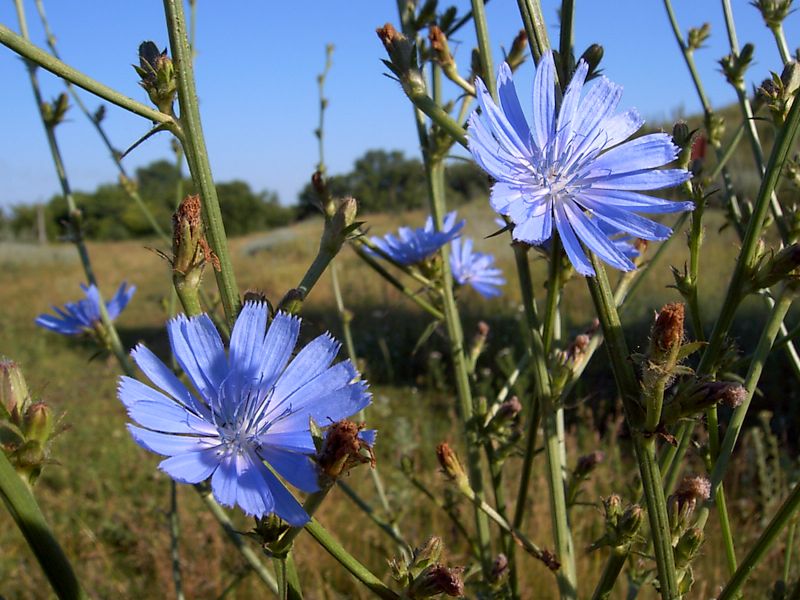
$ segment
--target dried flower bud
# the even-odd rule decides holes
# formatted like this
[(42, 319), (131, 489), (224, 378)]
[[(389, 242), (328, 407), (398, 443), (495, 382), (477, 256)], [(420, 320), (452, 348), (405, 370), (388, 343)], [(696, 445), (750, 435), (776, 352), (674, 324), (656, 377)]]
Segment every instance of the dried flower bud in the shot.
[(524, 62), (528, 45), (528, 40), (526, 31), (522, 28), (515, 37), (512, 43), (509, 51), (505, 58), (505, 60), (512, 72), (514, 71)]
[(453, 58), (449, 48), (447, 37), (441, 29), (436, 25), (430, 25), (428, 37), (433, 55), (433, 60), (442, 66), (454, 64)]
[(463, 484), (469, 485), (467, 476), (456, 454), (447, 442), (442, 442), (437, 446), (436, 451), (438, 461), (444, 473), (453, 481), (460, 485)]
[(605, 458), (605, 454), (601, 451), (598, 450), (591, 453), (579, 457), (574, 470), (574, 476), (577, 477), (584, 478), (588, 477)]
[(134, 68), (141, 79), (139, 83), (146, 90), (151, 101), (163, 113), (172, 114), (172, 107), (177, 91), (177, 82), (173, 63), (166, 50), (159, 51), (157, 46), (151, 41), (145, 41), (139, 47), (139, 66), (134, 65)]
[(490, 578), (491, 582), (495, 584), (499, 582), (507, 576), (509, 572), (509, 562), (507, 557), (504, 553), (499, 553), (493, 562)]
[(376, 33), (383, 44), (389, 56), (389, 61), (382, 61), (400, 81), (406, 91), (410, 96), (413, 92), (420, 93), (425, 91), (425, 81), (418, 69), (415, 45), (389, 23), (387, 23), (382, 27), (377, 29)]
[(670, 523), (674, 534), (684, 531), (689, 524), (689, 520), (694, 512), (698, 503), (702, 503), (710, 498), (711, 484), (707, 478), (700, 476), (690, 477), (686, 476), (676, 490), (667, 500)]
[(662, 424), (666, 426), (670, 425), (681, 419), (692, 417), (716, 405), (721, 404), (730, 408), (734, 408), (742, 403), (746, 399), (747, 391), (740, 383), (721, 381), (703, 381), (693, 383), (687, 390), (676, 397), (670, 402), (665, 405), (662, 415)]
[(366, 464), (375, 465), (375, 459), (372, 449), (372, 444), (374, 440), (374, 431), (363, 431), (364, 426), (345, 419), (335, 423), (328, 428), (322, 448), (318, 455), (317, 460), (321, 471), (331, 478), (335, 479), (346, 473), (352, 468), (360, 464)]
[(443, 594), (453, 597), (459, 597), (464, 595), (464, 585), (461, 575), (464, 569), (448, 567), (440, 564), (436, 564), (427, 568), (418, 576), (414, 580), (408, 588), (408, 594), (410, 598), (426, 598), (438, 595)]
[(12, 422), (19, 425), (21, 416), (32, 402), (22, 371), (17, 363), (9, 359), (0, 356), (0, 417), (10, 418)]
[(209, 261), (218, 271), (220, 267), (218, 258), (214, 255), (205, 238), (202, 217), (202, 207), (199, 195), (189, 195), (180, 204), (177, 210), (173, 215), (173, 256), (172, 261), (173, 273), (183, 281), (199, 287), (204, 265)]
[(662, 363), (669, 357), (677, 352), (683, 339), (684, 329), (685, 306), (681, 303), (672, 303), (664, 306), (658, 314), (651, 331), (649, 358), (652, 362)]

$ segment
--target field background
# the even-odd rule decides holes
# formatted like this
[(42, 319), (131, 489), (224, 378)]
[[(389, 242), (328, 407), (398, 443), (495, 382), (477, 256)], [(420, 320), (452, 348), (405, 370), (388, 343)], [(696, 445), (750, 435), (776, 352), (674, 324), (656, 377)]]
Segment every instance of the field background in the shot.
[[(34, 317), (54, 306), (78, 298), (82, 272), (73, 247), (1, 243), (0, 252), (0, 352), (21, 363), (33, 394), (47, 401), (61, 415), (64, 432), (54, 441), (52, 459), (36, 487), (37, 498), (92, 596), (99, 598), (173, 597), (167, 519), (169, 488), (168, 478), (155, 469), (158, 458), (136, 446), (125, 431), (126, 415), (115, 395), (117, 363), (95, 353), (89, 344), (35, 328)], [(381, 430), (375, 453), (402, 531), (410, 542), (420, 544), (432, 533), (444, 537), (452, 565), (464, 559), (464, 545), (445, 516), (406, 484), (398, 466), (402, 455), (412, 455), (422, 477), (439, 496), (446, 486), (437, 472), (433, 448), (444, 439), (461, 446), (454, 416), (455, 395), (439, 385), (430, 354), (444, 350), (443, 336), (436, 334), (410, 361), (408, 357), (428, 319), (345, 248), (337, 260), (345, 304), (354, 312), (353, 331), (362, 368), (372, 383), (374, 403), (367, 411), (368, 424)], [(577, 549), (585, 548), (603, 532), (599, 498), (615, 492), (627, 497), (635, 467), (625, 440), (619, 440), (613, 391), (602, 348), (597, 354), (568, 412), (570, 464), (581, 454), (603, 447), (608, 455), (581, 497), (588, 504), (573, 509)], [(792, 470), (789, 422), (797, 422), (797, 392), (783, 385), (789, 374), (778, 353), (770, 360), (758, 405), (782, 416), (771, 423), (777, 437), (760, 436), (781, 450), (759, 471), (752, 436), (744, 436), (743, 448), (727, 482), (738, 554), (742, 556), (775, 505), (763, 490), (781, 485), (782, 473)], [(165, 357), (166, 339), (164, 329), (170, 282), (167, 264), (147, 247), (159, 247), (159, 241), (89, 243), (89, 249), (103, 292), (108, 296), (123, 279), (139, 289), (117, 324), (126, 347), (142, 341)], [(228, 590), (246, 570), (189, 486), (179, 486), (185, 591), (188, 598), (259, 598), (271, 595), (252, 574)], [(297, 284), (316, 249), (322, 222), (312, 219), (290, 227), (232, 240), (231, 246), (240, 289), (261, 289), (275, 304), (287, 290)], [(480, 318), (491, 324), (490, 347), (483, 359), (491, 364), (496, 354), (519, 344), (519, 293), (514, 283), (513, 262), (506, 235), (478, 241), (479, 250), (495, 252), (508, 280), (503, 297), (488, 302), (467, 289), (461, 293), (467, 338)], [(388, 578), (387, 561), (395, 552), (389, 539), (369, 522), (341, 492), (334, 489), (318, 516), (354, 555)], [(0, 510), (0, 594), (9, 600), (52, 597), (43, 575), (7, 513)], [(643, 348), (654, 309), (677, 299), (668, 265), (682, 266), (688, 254), (680, 233), (623, 314), (633, 349)], [(704, 316), (716, 314), (737, 249), (734, 233), (722, 227), (722, 214), (708, 212), (706, 245), (702, 253), (700, 285)], [(296, 545), (296, 557), (308, 598), (368, 597), (364, 591), (307, 536), (301, 535)], [(327, 330), (342, 338), (328, 274), (313, 291), (304, 309), (304, 340)], [(691, 598), (711, 598), (725, 577), (713, 514)], [(593, 313), (582, 279), (568, 283), (563, 304), (565, 338), (573, 336), (591, 323)], [(546, 488), (540, 460), (525, 529), (538, 545), (551, 546)], [(523, 556), (525, 598), (555, 598), (554, 578), (538, 562)], [(735, 334), (744, 353), (753, 346), (764, 316), (759, 298), (743, 305)], [(470, 237), (481, 238), (493, 232), (493, 215), (483, 202), (472, 202), (461, 210)], [(751, 580), (744, 597), (764, 597), (784, 551), (782, 540), (762, 567)], [(602, 552), (578, 554), (580, 597), (590, 595), (606, 555)], [(424, 219), (422, 212), (368, 218), (371, 233), (382, 234), (402, 223), (419, 225)], [(374, 493), (364, 468), (352, 472), (347, 482), (374, 502)], [(533, 258), (535, 281), (543, 282), (544, 260)], [(251, 525), (239, 515), (234, 515), (243, 532)], [(465, 521), (471, 522), (469, 506), (463, 505)], [(640, 597), (654, 597), (649, 588)]]

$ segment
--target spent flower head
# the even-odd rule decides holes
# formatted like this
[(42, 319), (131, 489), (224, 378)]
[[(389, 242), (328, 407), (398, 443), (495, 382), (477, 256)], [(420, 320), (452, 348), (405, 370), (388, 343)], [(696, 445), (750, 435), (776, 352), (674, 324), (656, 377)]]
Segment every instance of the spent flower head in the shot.
[(457, 217), (455, 211), (446, 214), (441, 230), (437, 230), (434, 225), (433, 218), (429, 216), (423, 228), (400, 227), (396, 236), (392, 234), (386, 234), (383, 238), (371, 237), (372, 243), (385, 253), (392, 260), (402, 265), (412, 265), (420, 263), (431, 256), (447, 243), (458, 237), (465, 223), (464, 219), (456, 222)]
[(473, 251), (473, 240), (467, 239), (456, 238), (452, 243), (450, 258), (450, 264), (454, 280), (460, 285), (469, 285), (484, 297), (489, 298), (498, 296), (502, 293), (500, 287), (505, 284), (505, 280), (500, 269), (494, 266), (495, 259), (492, 255)]
[(501, 66), (498, 78), (499, 105), (495, 103), (481, 80), (475, 80), (481, 112), (471, 115), (468, 131), (470, 151), (479, 165), (495, 179), (490, 200), (492, 208), (514, 222), (513, 239), (533, 245), (540, 245), (552, 237), (555, 228), (571, 262), (580, 274), (594, 276), (594, 269), (583, 248), (583, 244), (611, 266), (627, 272), (636, 266), (599, 224), (646, 240), (664, 240), (673, 232), (667, 227), (635, 213), (666, 213), (691, 210), (692, 202), (672, 202), (638, 192), (676, 186), (691, 177), (684, 169), (656, 169), (675, 160), (678, 150), (667, 133), (648, 134), (626, 142), (644, 123), (635, 110), (615, 114), (623, 89), (602, 76), (581, 97), (589, 66), (584, 60), (579, 63), (557, 112), (555, 89), (555, 69), (552, 53), (545, 53), (537, 69), (534, 81), (532, 128), (524, 115), (507, 64)]
[[(88, 286), (80, 285), (87, 298), (74, 302), (65, 304), (64, 308), (52, 307), (58, 316), (47, 314), (40, 314), (34, 322), (41, 327), (65, 335), (77, 335), (94, 330), (101, 321), (100, 306), (101, 299), (98, 288), (93, 284)], [(130, 301), (136, 289), (133, 285), (129, 286), (123, 281), (112, 299), (105, 303), (108, 316), (111, 321), (115, 320)]]
[(224, 506), (239, 505), (247, 514), (259, 517), (274, 513), (292, 525), (300, 525), (308, 521), (306, 512), (275, 474), (306, 493), (318, 490), (318, 470), (312, 458), (316, 451), (310, 428), (311, 420), (324, 426), (352, 415), (368, 405), (371, 396), (350, 360), (331, 365), (341, 345), (326, 333), (309, 342), (292, 360), (302, 321), (279, 311), (267, 329), (268, 310), (265, 303), (246, 302), (233, 328), (229, 350), (226, 354), (221, 338), (206, 314), (190, 318), (179, 316), (167, 324), (173, 354), (195, 391), (191, 391), (149, 350), (140, 344), (132, 352), (133, 359), (155, 388), (127, 376), (120, 379), (118, 395), (135, 424), (127, 427), (139, 446), (167, 457), (158, 467), (178, 482), (196, 484), (210, 478), (213, 495)]

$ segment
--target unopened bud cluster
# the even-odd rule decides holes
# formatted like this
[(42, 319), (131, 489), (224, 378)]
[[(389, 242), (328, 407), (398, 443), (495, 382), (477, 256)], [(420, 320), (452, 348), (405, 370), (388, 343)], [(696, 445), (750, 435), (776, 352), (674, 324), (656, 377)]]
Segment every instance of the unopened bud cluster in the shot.
[(62, 93), (51, 102), (43, 101), (41, 107), (42, 118), (47, 129), (53, 129), (62, 122), (69, 107), (67, 93)]
[(30, 484), (34, 483), (48, 457), (47, 446), (54, 433), (55, 425), (51, 409), (43, 402), (34, 402), (29, 393), (22, 371), (16, 363), (0, 356), (0, 447), (20, 475)]
[(781, 282), (785, 282), (795, 284), (800, 277), (800, 242), (785, 247), (776, 253), (762, 250), (755, 262), (755, 266), (752, 270), (749, 291), (753, 292), (771, 287)]
[(590, 546), (590, 551), (606, 546), (614, 548), (625, 548), (635, 541), (636, 536), (644, 520), (645, 512), (643, 508), (635, 504), (629, 504), (623, 508), (622, 500), (618, 495), (614, 494), (603, 500), (605, 516), (605, 534)]
[(758, 9), (762, 16), (766, 25), (772, 30), (780, 28), (783, 22), (791, 11), (792, 5), (792, 0), (753, 0), (751, 3)]
[(689, 29), (687, 43), (687, 48), (690, 52), (701, 48), (703, 44), (710, 36), (710, 29), (711, 27), (709, 23), (705, 23), (698, 28), (693, 28)]
[(732, 53), (720, 59), (719, 63), (723, 73), (729, 83), (739, 90), (745, 90), (745, 74), (753, 59), (754, 46), (749, 43), (744, 45), (739, 53)]
[(447, 567), (442, 563), (443, 547), (442, 539), (434, 535), (422, 546), (415, 549), (409, 559), (392, 559), (389, 563), (394, 579), (405, 586), (404, 598), (417, 599), (433, 597), (442, 594), (454, 597), (464, 596), (464, 587), (462, 576), (463, 568), (457, 567)]
[(785, 65), (782, 74), (772, 73), (770, 78), (764, 80), (756, 91), (755, 109), (765, 105), (769, 112), (773, 122), (778, 127), (782, 127), (787, 117), (795, 97), (800, 89), (800, 65), (795, 61), (791, 61)]
[(157, 46), (152, 41), (146, 41), (139, 46), (139, 66), (133, 65), (140, 78), (140, 85), (144, 88), (153, 104), (163, 113), (172, 114), (172, 106), (177, 93), (177, 85), (175, 69), (172, 60), (167, 54), (166, 49), (159, 51)]
[(391, 24), (387, 23), (376, 31), (387, 52), (389, 59), (382, 62), (397, 77), (407, 95), (413, 98), (425, 94), (426, 85), (424, 77), (420, 69), (415, 45), (401, 33), (396, 30)]

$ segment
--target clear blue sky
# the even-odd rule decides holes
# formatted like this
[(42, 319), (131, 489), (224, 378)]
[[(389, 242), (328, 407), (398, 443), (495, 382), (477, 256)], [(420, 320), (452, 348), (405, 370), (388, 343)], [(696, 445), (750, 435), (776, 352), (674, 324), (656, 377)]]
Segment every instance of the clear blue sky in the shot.
[[(318, 161), (314, 130), (318, 116), (316, 76), (322, 68), (326, 42), (337, 46), (326, 92), (330, 102), (326, 124), (327, 158), (330, 173), (348, 171), (354, 159), (370, 148), (400, 149), (413, 156), (418, 152), (409, 104), (396, 83), (383, 76), (384, 51), (373, 30), (387, 21), (397, 23), (394, 0), (297, 1), (287, 2), (256, 0), (198, 0), (197, 76), (205, 134), (216, 180), (244, 179), (256, 190), (275, 189), (284, 203), (293, 203)], [(679, 112), (697, 112), (699, 105), (673, 38), (662, 3), (638, 0), (577, 0), (575, 34), (577, 54), (594, 41), (605, 46), (604, 73), (625, 86), (622, 107), (636, 106), (647, 119), (667, 119)], [(130, 65), (136, 61), (139, 42), (150, 38), (163, 48), (167, 43), (161, 1), (128, 2), (101, 0), (44, 0), (62, 57), (80, 70), (134, 98), (148, 102)], [(0, 46), (0, 206), (45, 200), (59, 190), (23, 64), (10, 50)], [(71, 110), (67, 122), (57, 129), (69, 174), (75, 189), (92, 190), (98, 183), (116, 180), (116, 170), (92, 128), (76, 108)], [(683, 32), (708, 20), (712, 26), (712, 38), (696, 58), (711, 100), (717, 107), (735, 100), (715, 62), (728, 51), (719, 1), (673, 0)], [(778, 52), (757, 11), (745, 0), (732, 0), (740, 44), (749, 41), (756, 45), (755, 62), (749, 73), (751, 83), (765, 78), (770, 70), (781, 70)], [(496, 60), (521, 27), (516, 1), (492, 0), (486, 8)], [(148, 130), (148, 122), (109, 105), (105, 124), (114, 144), (123, 149)], [(167, 133), (157, 135), (124, 160), (130, 171), (157, 158), (171, 158)], [(451, 43), (463, 72), (467, 71), (474, 38), (468, 26)], [(44, 47), (42, 29), (32, 0), (24, 1), (33, 41)], [(794, 12), (785, 23), (790, 49), (800, 46), (800, 16)], [(523, 99), (530, 94), (531, 61), (518, 70), (517, 87)], [(12, 1), (0, 2), (0, 22), (19, 31)], [(39, 73), (47, 99), (62, 91), (58, 80), (46, 72)], [(554, 39), (557, 34), (556, 1), (544, 0), (544, 13)], [(470, 2), (461, 0), (454, 2), (463, 14)], [(99, 102), (86, 93), (90, 107)]]

